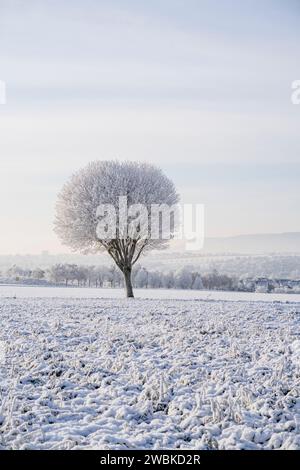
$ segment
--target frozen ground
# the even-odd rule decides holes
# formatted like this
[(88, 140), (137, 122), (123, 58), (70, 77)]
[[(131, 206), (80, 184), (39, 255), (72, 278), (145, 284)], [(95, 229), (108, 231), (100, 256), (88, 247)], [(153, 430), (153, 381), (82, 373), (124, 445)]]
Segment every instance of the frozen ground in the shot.
[[(147, 299), (152, 299), (207, 300), (236, 300), (249, 301), (300, 302), (300, 294), (274, 294), (258, 293), (242, 292), (191, 290), (161, 289), (134, 289), (136, 298)], [(12, 285), (0, 285), (0, 299), (4, 297), (28, 298), (35, 297), (70, 298), (105, 298), (109, 299), (114, 298), (124, 298), (124, 289), (100, 288), (51, 287)]]
[(0, 367), (1, 401), (0, 414), (0, 449), (136, 449), (140, 448), (221, 449), (300, 449), (300, 328), (300, 303), (240, 302), (213, 300), (182, 300), (35, 298), (2, 298), (0, 300), (0, 339), (5, 350)]

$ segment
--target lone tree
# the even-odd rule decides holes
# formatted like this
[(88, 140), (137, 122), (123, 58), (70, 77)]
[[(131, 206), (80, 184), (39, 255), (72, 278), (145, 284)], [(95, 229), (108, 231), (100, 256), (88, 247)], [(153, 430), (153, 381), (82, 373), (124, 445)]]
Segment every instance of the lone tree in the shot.
[[(173, 209), (179, 200), (178, 195), (173, 184), (163, 173), (159, 168), (147, 163), (111, 161), (94, 161), (73, 175), (69, 181), (64, 185), (59, 195), (56, 207), (55, 230), (63, 243), (83, 253), (105, 251), (111, 256), (124, 276), (127, 297), (133, 297), (131, 277), (132, 267), (146, 250), (163, 248), (172, 236), (176, 228), (174, 211)], [(162, 227), (162, 212), (166, 207), (169, 212), (169, 231)], [(159, 229), (153, 230), (152, 222), (159, 222)]]

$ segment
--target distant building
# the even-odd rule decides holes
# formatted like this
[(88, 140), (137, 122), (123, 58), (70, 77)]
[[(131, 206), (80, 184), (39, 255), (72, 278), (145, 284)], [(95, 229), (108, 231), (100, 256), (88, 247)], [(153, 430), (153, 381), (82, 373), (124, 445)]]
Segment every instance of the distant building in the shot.
[(274, 289), (272, 282), (272, 281), (266, 278), (259, 278), (255, 280), (255, 291), (258, 292), (266, 293), (269, 292)]
[(245, 278), (247, 279), (243, 279), (239, 280), (238, 285), (238, 290), (242, 291), (253, 292), (255, 291), (255, 280), (251, 278)]
[(273, 292), (300, 293), (300, 280), (284, 279), (270, 279), (263, 277), (259, 278), (247, 278), (239, 280), (238, 285), (238, 290), (242, 291), (253, 292), (259, 292), (264, 293)]

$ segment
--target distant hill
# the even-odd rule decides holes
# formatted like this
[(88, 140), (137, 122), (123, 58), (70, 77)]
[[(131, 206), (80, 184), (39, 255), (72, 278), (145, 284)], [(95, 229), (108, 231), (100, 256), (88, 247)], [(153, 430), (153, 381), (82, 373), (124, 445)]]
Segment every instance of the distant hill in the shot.
[[(195, 257), (201, 257), (209, 255), (244, 255), (279, 254), (300, 254), (300, 232), (292, 233), (270, 234), (243, 235), (221, 238), (206, 238), (203, 251), (186, 251), (184, 241), (178, 240), (171, 242), (171, 249), (164, 250), (159, 252), (155, 251), (148, 254), (145, 258), (141, 258), (141, 263), (145, 265), (159, 265), (166, 260), (172, 260), (175, 262), (180, 259), (195, 261)], [(110, 258), (107, 254), (97, 255), (68, 254), (53, 254), (46, 252), (36, 255), (0, 255), (0, 272), (3, 272), (10, 267), (15, 264), (21, 267), (28, 268), (42, 267), (46, 268), (56, 263), (70, 263), (96, 265), (104, 265), (113, 264)]]
[(213, 253), (243, 253), (251, 254), (274, 253), (300, 253), (300, 232), (289, 232), (291, 233), (268, 234), (241, 235), (232, 237), (220, 238), (206, 238), (203, 251)]

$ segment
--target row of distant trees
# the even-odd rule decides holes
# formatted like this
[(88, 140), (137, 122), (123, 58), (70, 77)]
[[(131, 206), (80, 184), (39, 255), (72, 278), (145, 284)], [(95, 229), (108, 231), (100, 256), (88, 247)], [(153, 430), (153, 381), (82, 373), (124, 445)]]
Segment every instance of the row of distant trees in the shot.
[[(54, 265), (48, 269), (26, 269), (13, 265), (6, 273), (6, 278), (16, 281), (30, 280), (37, 283), (50, 283), (55, 285), (97, 287), (123, 287), (124, 283), (124, 279), (119, 269), (115, 266), (85, 266), (74, 264), (60, 263)], [(218, 273), (215, 269), (212, 273), (202, 274), (190, 267), (185, 267), (175, 271), (165, 272), (147, 270), (144, 266), (136, 266), (132, 274), (133, 286), (137, 288), (163, 288), (192, 289), (199, 290), (203, 289), (214, 290), (236, 290), (238, 287), (238, 280), (234, 277)]]

